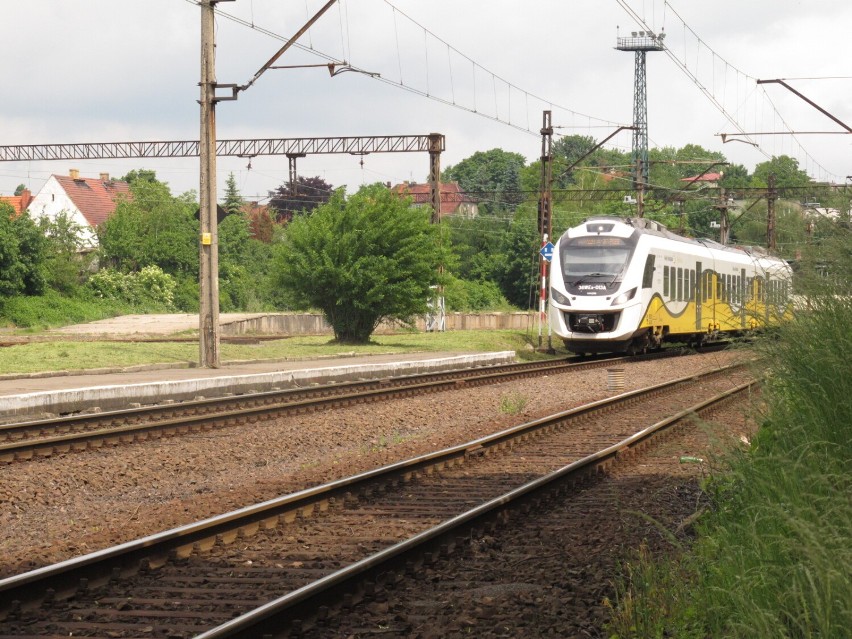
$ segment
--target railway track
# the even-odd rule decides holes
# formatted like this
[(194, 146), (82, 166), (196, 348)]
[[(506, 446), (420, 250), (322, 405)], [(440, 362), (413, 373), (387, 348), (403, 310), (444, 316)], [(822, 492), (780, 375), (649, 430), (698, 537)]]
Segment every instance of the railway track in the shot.
[(60, 635), (206, 637), (257, 637), (283, 630), (297, 637), (303, 624), (321, 623), (342, 606), (348, 606), (452, 548), (469, 530), (506, 519), (497, 513), (505, 506), (541, 499), (539, 490), (565, 492), (570, 483), (641, 448), (649, 437), (696, 410), (697, 396), (713, 396), (715, 401), (749, 387), (748, 372), (738, 365), (621, 395), (521, 425), (469, 443), (306, 490), (242, 510), (0, 581), (0, 636)]
[(430, 373), (374, 380), (341, 383), (307, 388), (282, 390), (139, 407), (109, 412), (78, 414), (48, 419), (0, 425), (0, 463), (7, 463), (64, 453), (131, 443), (152, 438), (169, 437), (295, 414), (454, 389), (460, 385), (473, 386), (492, 384), (528, 377), (617, 365), (629, 361), (677, 355), (685, 351), (674, 349), (638, 358), (600, 357), (582, 361), (572, 358)]

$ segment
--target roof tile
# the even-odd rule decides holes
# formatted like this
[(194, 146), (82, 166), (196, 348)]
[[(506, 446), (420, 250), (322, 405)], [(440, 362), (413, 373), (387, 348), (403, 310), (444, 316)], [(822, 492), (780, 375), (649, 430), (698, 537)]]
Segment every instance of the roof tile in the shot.
[(104, 221), (114, 212), (119, 195), (131, 198), (130, 188), (127, 182), (111, 180), (106, 182), (96, 178), (73, 178), (69, 176), (53, 175), (91, 226), (96, 227)]

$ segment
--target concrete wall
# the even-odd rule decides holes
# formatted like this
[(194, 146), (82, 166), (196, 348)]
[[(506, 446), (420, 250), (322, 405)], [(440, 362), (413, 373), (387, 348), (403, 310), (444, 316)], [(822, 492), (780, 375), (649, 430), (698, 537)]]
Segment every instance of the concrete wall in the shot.
[[(280, 313), (261, 316), (222, 324), (221, 334), (228, 335), (261, 334), (304, 335), (320, 335), (331, 334), (331, 329), (321, 314), (303, 313)], [(503, 329), (522, 330), (535, 326), (536, 317), (534, 312), (516, 312), (512, 313), (447, 313), (446, 318), (446, 330), (471, 330), (478, 329), (499, 330)], [(401, 326), (394, 324), (381, 324), (376, 333), (390, 333), (399, 330)], [(425, 318), (418, 318), (415, 325), (418, 330), (425, 331)]]

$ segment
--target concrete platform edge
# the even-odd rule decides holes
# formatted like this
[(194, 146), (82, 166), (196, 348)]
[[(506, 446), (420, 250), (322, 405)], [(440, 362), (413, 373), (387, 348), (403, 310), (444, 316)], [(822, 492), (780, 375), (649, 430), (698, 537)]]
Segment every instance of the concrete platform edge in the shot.
[(152, 404), (165, 400), (184, 401), (200, 397), (215, 397), (227, 394), (239, 394), (338, 382), (415, 374), (445, 370), (510, 363), (515, 360), (515, 351), (489, 352), (432, 359), (337, 366), (320, 366), (284, 371), (237, 375), (229, 374), (212, 377), (133, 384), (119, 384), (28, 393), (0, 398), (2, 405), (0, 416), (20, 416), (49, 413), (58, 414), (97, 410), (104, 411), (126, 409), (131, 403)]

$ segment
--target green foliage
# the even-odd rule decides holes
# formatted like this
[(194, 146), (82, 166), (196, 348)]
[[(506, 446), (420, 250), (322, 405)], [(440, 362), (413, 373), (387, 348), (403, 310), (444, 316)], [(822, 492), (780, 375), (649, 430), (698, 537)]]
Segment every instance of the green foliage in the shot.
[(44, 290), (46, 283), (44, 264), (47, 248), (47, 242), (33, 220), (27, 215), (16, 215), (13, 208), (8, 204), (0, 202), (0, 298), (19, 294), (38, 295)]
[(520, 207), (509, 227), (502, 249), (502, 259), (496, 274), (496, 279), (506, 299), (514, 306), (525, 309), (530, 307), (539, 273), (539, 251), (541, 247), (541, 240), (538, 235), (536, 212), (528, 206)]
[(742, 165), (729, 165), (724, 168), (724, 174), (722, 179), (720, 185), (729, 191), (736, 192), (737, 189), (749, 187), (750, 177), (746, 168)]
[[(16, 296), (0, 300), (0, 317), (6, 322), (16, 327), (38, 329), (94, 321), (132, 312), (131, 306), (115, 300), (91, 299), (78, 295), (72, 298), (61, 295), (54, 291), (48, 291), (41, 296)], [(0, 369), (7, 371), (13, 370), (8, 364), (4, 364)], [(14, 370), (20, 370), (15, 366)]]
[(318, 176), (309, 178), (297, 177), (294, 189), (289, 182), (283, 184), (274, 191), (269, 192), (269, 205), (274, 213), (274, 218), (279, 221), (284, 222), (288, 221), (295, 216), (309, 214), (317, 207), (329, 201), (334, 191), (334, 187)]
[(317, 208), (311, 216), (298, 216), (287, 228), (275, 260), (278, 283), (287, 291), (297, 308), (316, 308), (322, 311), (334, 331), (336, 341), (366, 342), (379, 323), (385, 319), (408, 322), (417, 314), (425, 313), (431, 285), (436, 283), (438, 266), (443, 260), (443, 252), (438, 243), (438, 229), (430, 224), (428, 213), (414, 209), (382, 185), (364, 186), (347, 200), (339, 190), (327, 204)]
[(518, 392), (513, 392), (502, 395), (500, 399), (500, 411), (505, 414), (512, 415), (517, 415), (523, 412), (527, 404), (527, 398), (522, 394)]
[(187, 275), (175, 275), (174, 304), (176, 310), (188, 313), (198, 313), (200, 305), (200, 295), (198, 278)]
[(196, 274), (198, 270), (198, 222), (195, 216), (197, 206), (183, 198), (173, 198), (166, 184), (137, 177), (131, 184), (132, 200), (124, 199), (119, 201), (114, 214), (98, 227), (101, 262), (125, 272), (138, 270), (146, 266), (156, 265), (169, 274)]
[(756, 165), (752, 178), (752, 186), (767, 187), (768, 179), (769, 174), (775, 174), (777, 187), (798, 187), (810, 185), (810, 179), (806, 172), (800, 169), (797, 159), (784, 155), (774, 157), (770, 160)]
[(232, 214), (239, 213), (243, 205), (243, 199), (239, 192), (233, 172), (231, 172), (226, 180), (225, 199), (223, 207), (228, 213)]
[(448, 275), (444, 288), (446, 310), (453, 312), (500, 311), (508, 311), (515, 310), (506, 299), (495, 282), (488, 280), (465, 280), (456, 278)]
[(130, 171), (119, 180), (127, 183), (132, 186), (138, 181), (140, 181), (167, 186), (167, 184), (159, 181), (156, 177), (156, 171), (144, 169), (136, 170), (135, 169)]
[(94, 297), (112, 300), (136, 307), (143, 307), (147, 309), (158, 308), (165, 311), (172, 310), (174, 306), (174, 294), (176, 287), (175, 280), (156, 266), (146, 266), (140, 272), (124, 273), (111, 269), (103, 269), (92, 275), (86, 284)]
[(473, 280), (494, 279), (503, 258), (501, 251), (506, 232), (504, 223), (492, 216), (478, 216), (473, 218), (449, 217), (442, 220), (441, 226), (451, 247), (454, 258), (453, 262), (445, 265), (459, 278), (465, 280)]
[(42, 217), (38, 219), (38, 226), (47, 241), (44, 264), (46, 280), (49, 287), (65, 295), (74, 295), (87, 276), (93, 259), (92, 255), (78, 252), (82, 228), (77, 224), (63, 210), (53, 219)]
[(508, 152), (496, 148), (485, 152), (478, 152), (454, 166), (447, 166), (442, 175), (442, 181), (455, 181), (459, 183), (461, 190), (471, 194), (479, 200), (479, 209), (481, 214), (491, 214), (501, 211), (511, 210), (525, 199), (521, 187), (521, 172), (525, 164), (525, 159), (520, 154)]

